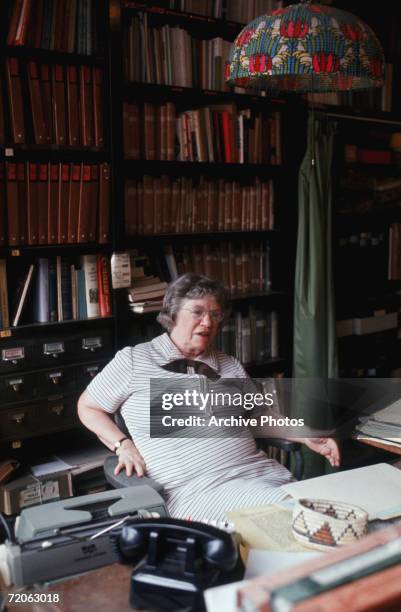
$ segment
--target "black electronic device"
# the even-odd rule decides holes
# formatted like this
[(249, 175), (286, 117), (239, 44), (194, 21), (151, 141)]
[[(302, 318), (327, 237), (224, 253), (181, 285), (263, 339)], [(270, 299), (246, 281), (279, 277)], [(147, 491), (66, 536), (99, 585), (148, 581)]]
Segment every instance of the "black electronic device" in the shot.
[(201, 612), (205, 610), (203, 591), (208, 588), (241, 579), (245, 570), (239, 554), (239, 547), (235, 535), (206, 524), (182, 520), (164, 518), (155, 520), (140, 519), (133, 525), (125, 525), (117, 539), (119, 553), (123, 561), (136, 565), (132, 574), (129, 601), (132, 608), (144, 608), (154, 611), (164, 611), (183, 610)]

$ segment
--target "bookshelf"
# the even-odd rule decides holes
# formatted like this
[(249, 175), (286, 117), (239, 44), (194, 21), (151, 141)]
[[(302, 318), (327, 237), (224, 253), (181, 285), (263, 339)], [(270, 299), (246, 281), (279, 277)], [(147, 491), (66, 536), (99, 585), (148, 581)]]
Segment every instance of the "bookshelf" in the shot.
[(391, 136), (400, 129), (399, 120), (379, 113), (365, 114), (362, 122), (357, 117), (339, 118), (339, 123), (335, 161), (339, 178), (336, 185), (335, 238), (335, 272), (337, 323), (339, 342), (340, 374), (347, 377), (381, 377), (400, 376), (400, 350), (399, 327), (401, 278), (399, 256), (401, 243), (399, 234), (400, 214), (401, 176), (390, 147)]
[(115, 319), (110, 286), (109, 261), (114, 245), (114, 219), (110, 204), (111, 140), (109, 125), (108, 0), (78, 2), (74, 0), (51, 2), (38, 2), (6, 0), (0, 8), (0, 49), (3, 59), (0, 74), (0, 291), (0, 439), (5, 453), (18, 453), (20, 447), (30, 446), (30, 440), (69, 430), (77, 426), (76, 400), (91, 379), (115, 353)]
[[(166, 250), (173, 255), (178, 272), (195, 271), (222, 278), (230, 291), (234, 319), (248, 321), (250, 309), (255, 324), (253, 310), (278, 320), (275, 349), (258, 358), (246, 357), (248, 372), (261, 376), (281, 372), (290, 375), (292, 320), (291, 305), (296, 223), (296, 176), (304, 142), (303, 130), (295, 143), (292, 135), (295, 125), (305, 118), (304, 113), (291, 99), (271, 98), (229, 88), (221, 78), (224, 72), (222, 49), (235, 38), (243, 25), (223, 19), (179, 11), (177, 3), (157, 3), (111, 2), (111, 85), (114, 95), (112, 101), (114, 162), (115, 176), (113, 197), (122, 204), (125, 214), (117, 228), (118, 242), (129, 250), (137, 250), (140, 258), (149, 258), (145, 268), (165, 282), (172, 278), (166, 258)], [(263, 276), (271, 265), (271, 278), (257, 287), (230, 283), (229, 272), (217, 268), (225, 257), (225, 249), (237, 254), (241, 249), (245, 267), (254, 243), (262, 250), (268, 246), (270, 261), (260, 259)], [(117, 322), (119, 346), (132, 342), (143, 342), (162, 330), (155, 321), (155, 312), (136, 313), (129, 310), (125, 290), (117, 290), (119, 306)], [(250, 189), (264, 183), (272, 187), (270, 219), (262, 220), (262, 211), (256, 211), (247, 199), (261, 202), (262, 198), (247, 193), (235, 203), (226, 192)], [(232, 134), (238, 129), (245, 140), (237, 146), (220, 132), (229, 110)], [(144, 41), (145, 55), (135, 63), (133, 32)], [(156, 65), (162, 38), (171, 63)], [(164, 192), (168, 194), (159, 213), (157, 190), (161, 187), (158, 181), (165, 181)], [(183, 214), (181, 200), (174, 203), (174, 189), (184, 191), (187, 204)], [(181, 72), (177, 60), (189, 48), (191, 57)], [(264, 143), (254, 141), (255, 121), (266, 136)], [(219, 212), (219, 196), (204, 195), (220, 183), (223, 191)], [(204, 263), (214, 254), (214, 260), (202, 267), (197, 249), (202, 249)], [(138, 219), (138, 211), (146, 211), (147, 219)], [(214, 129), (221, 137), (220, 143), (211, 135)], [(191, 153), (183, 156), (185, 146), (193, 147)], [(167, 208), (169, 219), (159, 221)], [(245, 151), (248, 142), (252, 142), (252, 151)], [(193, 125), (193, 129), (183, 127), (184, 121)], [(249, 207), (249, 212), (241, 219), (245, 206)], [(148, 127), (150, 123), (154, 132), (150, 136)], [(247, 278), (245, 269), (238, 273)], [(150, 209), (154, 216), (149, 219)]]

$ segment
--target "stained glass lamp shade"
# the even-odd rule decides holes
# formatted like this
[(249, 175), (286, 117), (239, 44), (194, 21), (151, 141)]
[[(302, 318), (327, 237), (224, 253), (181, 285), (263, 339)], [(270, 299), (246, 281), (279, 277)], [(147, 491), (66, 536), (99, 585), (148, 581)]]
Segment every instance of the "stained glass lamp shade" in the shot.
[(237, 37), (233, 45), (227, 66), (227, 81), (238, 86), (277, 91), (314, 92), (325, 92), (364, 89), (384, 85), (384, 56), (380, 43), (371, 28), (356, 16), (345, 11), (322, 5), (301, 3), (292, 5), (275, 11), (270, 15), (260, 16), (247, 25)]

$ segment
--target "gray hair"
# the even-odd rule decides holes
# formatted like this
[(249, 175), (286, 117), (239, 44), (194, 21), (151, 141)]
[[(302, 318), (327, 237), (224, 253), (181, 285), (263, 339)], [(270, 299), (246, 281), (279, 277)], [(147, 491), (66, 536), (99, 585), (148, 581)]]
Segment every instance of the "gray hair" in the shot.
[(156, 320), (169, 332), (173, 329), (177, 313), (180, 309), (184, 299), (195, 299), (213, 295), (225, 314), (229, 311), (227, 292), (219, 281), (213, 280), (205, 276), (191, 273), (186, 273), (179, 277), (168, 285), (163, 302), (163, 306)]

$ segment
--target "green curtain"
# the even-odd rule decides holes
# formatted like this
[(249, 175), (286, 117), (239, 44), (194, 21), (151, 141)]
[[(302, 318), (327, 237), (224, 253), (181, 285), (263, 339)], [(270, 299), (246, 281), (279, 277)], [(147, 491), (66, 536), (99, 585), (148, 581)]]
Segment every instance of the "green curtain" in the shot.
[[(332, 264), (332, 168), (334, 137), (336, 128), (334, 123), (311, 113), (308, 120), (308, 137), (306, 153), (300, 168), (298, 186), (298, 228), (295, 279), (294, 312), (294, 351), (293, 374), (295, 386), (300, 385), (308, 397), (308, 380), (311, 387), (309, 396), (319, 394), (319, 385), (323, 398), (327, 379), (337, 377), (338, 373), (335, 309)], [(305, 398), (305, 393), (298, 394), (295, 389), (294, 400), (301, 403), (295, 409), (299, 416), (306, 410), (316, 426), (330, 426), (330, 408), (328, 404), (319, 400), (302, 405), (301, 396)], [(305, 478), (323, 473), (326, 468), (324, 460), (319, 456), (306, 450), (305, 455)], [(295, 379), (309, 379), (303, 381)]]

